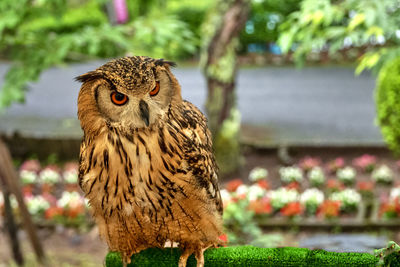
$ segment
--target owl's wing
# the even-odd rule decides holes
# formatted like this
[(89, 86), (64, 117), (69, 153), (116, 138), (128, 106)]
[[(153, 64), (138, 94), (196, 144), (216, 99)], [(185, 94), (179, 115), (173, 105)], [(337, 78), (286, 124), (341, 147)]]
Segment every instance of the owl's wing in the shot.
[(85, 138), (83, 138), (83, 139), (80, 146), (79, 166), (78, 183), (81, 189), (84, 190), (83, 185), (83, 177), (84, 175), (87, 171), (88, 167), (86, 153), (87, 155), (87, 146), (85, 140)]
[(185, 101), (184, 100), (180, 123), (186, 136), (189, 137), (184, 139), (183, 149), (184, 155), (189, 167), (188, 168), (192, 173), (198, 186), (205, 189), (209, 197), (214, 200), (218, 211), (222, 216), (223, 208), (218, 182), (218, 169), (213, 152), (211, 134), (208, 128), (206, 118), (199, 109), (189, 102)]

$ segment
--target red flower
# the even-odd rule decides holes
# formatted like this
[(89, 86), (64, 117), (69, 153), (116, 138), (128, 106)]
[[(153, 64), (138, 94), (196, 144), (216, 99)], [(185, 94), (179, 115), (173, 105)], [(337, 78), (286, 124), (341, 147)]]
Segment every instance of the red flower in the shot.
[(270, 205), (269, 199), (265, 198), (260, 199), (256, 200), (250, 202), (248, 208), (253, 211), (257, 214), (271, 214), (272, 210), (271, 203)]
[(327, 188), (332, 190), (335, 191), (339, 191), (344, 189), (345, 188), (343, 183), (336, 179), (328, 179), (327, 184)]
[(223, 234), (218, 237), (223, 243), (228, 243), (228, 238), (226, 234)]
[(387, 217), (391, 218), (395, 218), (397, 216), (398, 212), (398, 211), (396, 208), (396, 204), (392, 202), (382, 202), (380, 208), (379, 212), (379, 216), (381, 217), (384, 215)]
[(317, 215), (320, 216), (327, 218), (338, 217), (340, 213), (340, 208), (341, 204), (340, 201), (325, 200), (321, 205), (318, 210)]
[(235, 192), (238, 187), (243, 184), (242, 180), (238, 179), (236, 179), (229, 181), (226, 185), (226, 189), (230, 192)]
[(300, 184), (297, 182), (293, 182), (289, 183), (286, 187), (288, 189), (294, 189), (298, 191), (300, 188)]
[(301, 214), (302, 210), (302, 207), (300, 203), (298, 202), (291, 202), (286, 205), (280, 210), (281, 214), (285, 216), (290, 217)]
[(48, 208), (45, 212), (45, 218), (48, 219), (52, 219), (57, 216), (61, 216), (63, 212), (62, 208), (55, 206)]
[(357, 187), (359, 191), (370, 192), (374, 191), (373, 190), (375, 185), (374, 184), (372, 181), (361, 181), (357, 182)]
[(25, 197), (32, 196), (33, 196), (33, 184), (28, 184), (30, 185), (24, 185), (22, 188), (22, 192)]
[(308, 171), (313, 168), (318, 166), (322, 163), (321, 162), (319, 158), (315, 158), (308, 156), (307, 156), (300, 161), (299, 165), (304, 171)]
[(82, 205), (77, 205), (76, 207), (70, 208), (66, 210), (66, 216), (71, 218), (75, 218), (81, 214), (85, 213), (84, 212), (84, 206)]
[(257, 181), (257, 184), (262, 188), (266, 190), (267, 190), (271, 187), (269, 187), (269, 183), (265, 180), (261, 180)]
[(393, 202), (395, 209), (396, 212), (399, 216), (400, 214), (400, 200), (397, 196), (393, 201)]

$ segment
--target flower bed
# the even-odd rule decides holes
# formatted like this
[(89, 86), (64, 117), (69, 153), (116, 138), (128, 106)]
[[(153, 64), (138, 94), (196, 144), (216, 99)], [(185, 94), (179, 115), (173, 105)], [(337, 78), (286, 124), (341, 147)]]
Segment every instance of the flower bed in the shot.
[[(369, 155), (363, 155), (348, 162), (342, 158), (338, 158), (325, 162), (317, 158), (306, 157), (293, 166), (281, 167), (275, 176), (268, 170), (258, 167), (256, 173), (266, 174), (257, 179), (249, 176), (250, 184), (244, 184), (238, 179), (227, 182), (221, 191), (225, 209), (240, 211), (240, 208), (244, 208), (252, 212), (254, 217), (260, 225), (267, 226), (298, 225), (310, 226), (315, 225), (340, 225), (357, 226), (386, 225), (400, 223), (400, 184), (396, 179), (397, 170), (379, 162), (375, 156)], [(230, 212), (224, 220), (230, 220)], [(279, 184), (272, 189), (270, 184)]]
[[(264, 226), (301, 225), (357, 225), (361, 226), (370, 225), (394, 225), (400, 222), (400, 180), (397, 179), (399, 168), (390, 167), (383, 164), (373, 155), (363, 155), (347, 162), (342, 157), (324, 162), (318, 158), (306, 157), (293, 166), (282, 167), (276, 172), (259, 167), (249, 172), (249, 184), (244, 184), (241, 179), (235, 179), (225, 183), (221, 190), (225, 211), (224, 219), (228, 227), (239, 228), (246, 224), (248, 231), (245, 236), (249, 234), (256, 237), (259, 233), (254, 222)], [(76, 162), (67, 163), (62, 166), (53, 165), (43, 166), (36, 160), (28, 160), (23, 163), (19, 170), (23, 191), (28, 208), (36, 223), (42, 225), (61, 225), (78, 228), (91, 226), (91, 222), (88, 207), (77, 184), (78, 166)], [(16, 214), (18, 213), (16, 201), (12, 197), (11, 202)], [(0, 193), (0, 213), (3, 208), (3, 198)]]
[[(19, 171), (25, 202), (29, 211), (32, 216), (35, 223), (39, 226), (50, 226), (61, 225), (67, 227), (73, 227), (77, 229), (86, 228), (90, 226), (91, 222), (87, 203), (77, 185), (78, 175), (78, 164), (75, 162), (70, 162), (61, 167), (54, 165), (49, 165), (41, 167), (40, 162), (36, 160), (27, 160), (21, 166)], [(11, 195), (10, 202), (16, 216), (20, 221), (17, 200)], [(0, 192), (0, 213), (3, 214), (4, 199)]]

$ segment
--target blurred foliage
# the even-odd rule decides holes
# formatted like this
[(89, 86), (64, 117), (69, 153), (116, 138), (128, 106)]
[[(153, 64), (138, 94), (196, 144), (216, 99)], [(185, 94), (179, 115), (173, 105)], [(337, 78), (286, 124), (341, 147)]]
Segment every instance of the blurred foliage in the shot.
[[(175, 17), (161, 12), (161, 10), (147, 8), (144, 14), (133, 18), (124, 25), (111, 25), (105, 12), (105, 0), (72, 1), (64, 0), (41, 0), (35, 1), (23, 0), (19, 1), (9, 0), (1, 0), (0, 5), (0, 52), (1, 57), (12, 61), (12, 65), (5, 77), (5, 82), (0, 93), (0, 107), (8, 106), (14, 101), (23, 102), (28, 82), (37, 80), (43, 71), (55, 65), (73, 61), (81, 61), (93, 58), (105, 58), (122, 56), (126, 54), (145, 55), (156, 57), (166, 57), (173, 60), (194, 52), (197, 41), (194, 35), (186, 24)], [(157, 5), (159, 1), (154, 0), (145, 3), (149, 5)], [(137, 3), (144, 2), (137, 0)]]
[[(181, 21), (187, 24), (197, 39), (200, 40), (202, 39), (201, 25), (205, 19), (210, 7), (214, 4), (214, 0), (204, 0), (200, 1), (186, 0), (167, 0), (167, 12), (177, 17)], [(200, 46), (200, 42), (196, 44), (198, 49)]]
[(400, 112), (399, 108), (400, 90), (400, 56), (386, 65), (380, 72), (378, 78), (378, 82), (375, 97), (377, 109), (377, 121), (381, 129), (382, 134), (389, 147), (396, 155), (400, 156)]
[(341, 1), (331, 0), (303, 0), (300, 5), (300, 9), (290, 14), (280, 28), (280, 35), (278, 41), (284, 53), (293, 51), (295, 60), (300, 66), (304, 63), (307, 55), (312, 52), (328, 51), (331, 56), (340, 50), (352, 47), (356, 47), (367, 53), (361, 56), (360, 61), (356, 70), (357, 75), (365, 69), (372, 69), (377, 72), (384, 64), (400, 54), (399, 40), (400, 34), (399, 28), (400, 22), (400, 6), (398, 0), (345, 0)]
[(266, 46), (268, 42), (274, 42), (278, 39), (279, 33), (278, 29), (280, 24), (284, 21), (287, 15), (299, 9), (299, 3), (302, 1), (294, 0), (288, 0), (284, 1), (278, 0), (252, 0), (251, 10), (245, 28), (242, 32), (240, 38), (240, 42), (242, 46), (241, 51), (245, 52), (249, 44), (259, 44), (263, 46)]
[(251, 245), (259, 247), (276, 247), (280, 245), (283, 241), (281, 236), (277, 234), (271, 235), (265, 235), (262, 231), (254, 217), (255, 213), (248, 209), (249, 204), (247, 199), (239, 199), (238, 201), (229, 204), (224, 210), (223, 216), (226, 233), (228, 237), (228, 241), (230, 246), (241, 245)]

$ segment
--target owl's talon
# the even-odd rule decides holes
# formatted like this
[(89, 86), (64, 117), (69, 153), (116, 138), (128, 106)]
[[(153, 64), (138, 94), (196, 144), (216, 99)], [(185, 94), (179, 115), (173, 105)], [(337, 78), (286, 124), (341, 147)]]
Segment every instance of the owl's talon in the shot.
[(197, 261), (197, 267), (204, 267), (204, 254), (205, 248), (202, 248), (195, 251), (195, 257)]
[(188, 258), (193, 252), (193, 250), (188, 248), (185, 248), (180, 257), (178, 267), (186, 267), (187, 262)]

